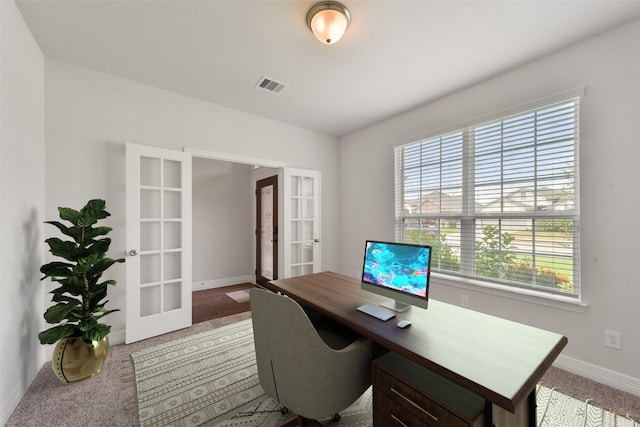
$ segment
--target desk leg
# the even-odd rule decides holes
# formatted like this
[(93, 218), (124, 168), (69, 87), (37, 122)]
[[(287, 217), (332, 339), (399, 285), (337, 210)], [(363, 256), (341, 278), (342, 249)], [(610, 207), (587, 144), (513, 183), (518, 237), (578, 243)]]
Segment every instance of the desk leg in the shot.
[(528, 412), (529, 426), (533, 427), (537, 427), (537, 408), (536, 391), (536, 387), (530, 392), (528, 398)]
[[(485, 403), (485, 426), (494, 427), (536, 427), (536, 391), (535, 388), (516, 406), (514, 414), (502, 408)], [(491, 416), (486, 415), (491, 412)]]
[(493, 405), (490, 401), (486, 400), (485, 401), (485, 427), (495, 427), (495, 425), (493, 422)]

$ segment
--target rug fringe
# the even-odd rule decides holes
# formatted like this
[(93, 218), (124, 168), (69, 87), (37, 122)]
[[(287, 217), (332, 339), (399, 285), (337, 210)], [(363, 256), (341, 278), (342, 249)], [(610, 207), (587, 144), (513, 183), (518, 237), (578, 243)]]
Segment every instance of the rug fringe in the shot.
[(135, 373), (133, 364), (131, 360), (122, 360), (121, 362), (120, 371), (121, 381), (127, 383), (135, 381)]
[(131, 412), (138, 409), (138, 401), (136, 397), (125, 402), (124, 407), (125, 410)]

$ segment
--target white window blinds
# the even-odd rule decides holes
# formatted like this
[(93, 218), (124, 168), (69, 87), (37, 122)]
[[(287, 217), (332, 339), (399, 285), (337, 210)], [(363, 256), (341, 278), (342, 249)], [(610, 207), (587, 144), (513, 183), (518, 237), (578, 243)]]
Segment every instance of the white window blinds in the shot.
[(579, 295), (578, 113), (579, 97), (567, 100), (404, 145), (395, 148), (396, 236), (397, 241), (426, 243), (433, 246), (432, 271), (465, 276), (512, 286), (529, 288), (568, 295)]

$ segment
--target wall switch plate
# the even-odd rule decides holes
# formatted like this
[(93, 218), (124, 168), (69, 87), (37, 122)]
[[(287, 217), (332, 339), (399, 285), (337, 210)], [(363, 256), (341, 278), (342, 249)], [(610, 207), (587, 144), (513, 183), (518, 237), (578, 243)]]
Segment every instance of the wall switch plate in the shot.
[(605, 330), (605, 346), (616, 349), (621, 349), (621, 333), (616, 331), (609, 330)]

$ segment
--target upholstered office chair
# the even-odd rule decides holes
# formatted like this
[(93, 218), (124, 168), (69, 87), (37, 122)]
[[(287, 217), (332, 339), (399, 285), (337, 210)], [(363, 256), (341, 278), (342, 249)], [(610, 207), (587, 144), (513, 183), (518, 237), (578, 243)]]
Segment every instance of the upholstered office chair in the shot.
[(287, 422), (282, 426), (305, 425), (319, 425), (315, 420), (331, 417), (339, 418), (338, 412), (350, 406), (371, 384), (372, 347), (370, 341), (363, 339), (351, 341), (315, 328), (299, 304), (292, 299), (269, 291), (255, 288), (249, 293), (258, 372), (260, 384), (268, 395), (279, 402), (281, 406), (297, 414), (300, 418)]

